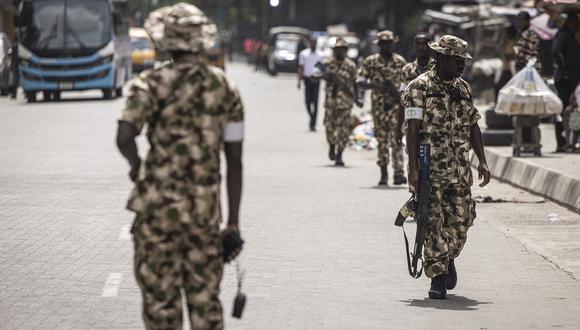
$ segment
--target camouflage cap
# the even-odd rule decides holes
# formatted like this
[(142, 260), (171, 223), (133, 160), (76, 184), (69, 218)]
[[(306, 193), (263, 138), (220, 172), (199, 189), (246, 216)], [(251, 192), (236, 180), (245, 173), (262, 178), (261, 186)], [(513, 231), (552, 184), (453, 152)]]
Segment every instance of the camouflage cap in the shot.
[(333, 49), (340, 48), (349, 48), (349, 46), (345, 39), (339, 37), (339, 38), (336, 39), (332, 47)]
[(197, 7), (187, 3), (179, 3), (175, 5), (161, 8), (151, 13), (145, 23), (145, 28), (158, 47), (165, 50), (176, 50), (196, 53), (206, 48), (210, 48), (215, 43), (217, 36), (217, 26)]
[(467, 59), (472, 59), (471, 55), (468, 52), (468, 43), (465, 41), (455, 36), (451, 35), (444, 35), (437, 41), (433, 41), (429, 42), (429, 47), (437, 52), (445, 55), (454, 56), (458, 56)]
[(395, 43), (399, 41), (399, 39), (392, 31), (388, 30), (383, 30), (385, 31), (378, 32), (377, 35), (377, 43), (381, 41), (391, 41)]

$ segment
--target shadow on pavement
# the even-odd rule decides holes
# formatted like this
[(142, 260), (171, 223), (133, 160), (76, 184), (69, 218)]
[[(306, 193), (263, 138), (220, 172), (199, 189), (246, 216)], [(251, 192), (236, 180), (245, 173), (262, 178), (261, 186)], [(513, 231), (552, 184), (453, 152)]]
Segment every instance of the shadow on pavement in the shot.
[(478, 306), (482, 305), (493, 304), (492, 302), (481, 302), (477, 300), (470, 299), (466, 297), (461, 296), (452, 294), (448, 294), (446, 300), (435, 300), (426, 298), (422, 299), (418, 299), (400, 300), (401, 303), (405, 303), (410, 307), (429, 308), (441, 310), (473, 311), (478, 310)]
[(359, 189), (366, 190), (408, 190), (408, 187), (406, 186), (380, 186), (374, 185), (376, 186), (364, 187), (359, 187)]

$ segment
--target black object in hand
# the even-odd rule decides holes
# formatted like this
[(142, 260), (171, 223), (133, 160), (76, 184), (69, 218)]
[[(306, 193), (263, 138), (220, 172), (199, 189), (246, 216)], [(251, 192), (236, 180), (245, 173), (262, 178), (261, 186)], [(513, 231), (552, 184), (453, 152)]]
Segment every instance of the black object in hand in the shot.
[(239, 291), (234, 301), (232, 317), (240, 319), (242, 318), (243, 311), (245, 307), (246, 301), (246, 295), (240, 292)]
[(243, 246), (244, 243), (238, 231), (229, 231), (224, 235), (222, 239), (223, 249), (223, 257), (225, 262), (228, 262), (233, 253), (235, 252)]

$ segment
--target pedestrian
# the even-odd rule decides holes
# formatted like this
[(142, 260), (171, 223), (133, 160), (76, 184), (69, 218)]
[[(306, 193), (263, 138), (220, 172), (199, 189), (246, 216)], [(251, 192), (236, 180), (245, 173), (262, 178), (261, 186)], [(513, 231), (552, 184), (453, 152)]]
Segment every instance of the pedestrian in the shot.
[[(119, 149), (131, 166), (130, 177), (136, 184), (128, 202), (128, 209), (137, 213), (132, 229), (135, 250), (134, 271), (143, 296), (143, 317), (146, 329), (182, 329), (182, 294), (186, 302), (192, 329), (223, 329), (222, 306), (219, 299), (220, 283), (223, 271), (222, 236), (239, 233), (238, 217), (242, 180), (243, 106), (238, 92), (220, 69), (209, 66), (202, 60), (203, 49), (212, 44), (216, 30), (215, 25), (194, 5), (179, 3), (172, 7), (163, 9), (157, 20), (148, 20), (146, 27), (150, 35), (159, 36), (154, 41), (171, 55), (172, 61), (156, 69), (144, 72), (132, 82), (125, 107), (120, 116), (117, 142)], [(220, 197), (220, 151), (223, 147), (227, 164), (227, 182), (229, 213), (227, 228), (220, 233), (221, 216)], [(140, 161), (135, 140), (146, 123), (148, 127), (147, 135), (151, 147), (145, 160)], [(237, 250), (225, 260), (231, 260), (240, 252)], [(160, 36), (154, 30), (163, 32)]]
[[(557, 33), (553, 43), (552, 53), (554, 60), (555, 70), (554, 77), (557, 93), (563, 104), (563, 108), (567, 107), (569, 103), (570, 97), (580, 80), (580, 42), (576, 39), (575, 34), (580, 28), (578, 15), (570, 13), (567, 17), (563, 25)], [(568, 148), (566, 141), (563, 135), (564, 129), (564, 123), (557, 118), (555, 125), (557, 148), (556, 152), (565, 152)]]
[(523, 69), (531, 59), (535, 61), (534, 67), (541, 75), (541, 63), (539, 58), (540, 46), (540, 37), (534, 30), (530, 28), (531, 15), (526, 11), (520, 11), (516, 17), (516, 29), (519, 34), (519, 37), (515, 46), (514, 47), (516, 62), (516, 70), (519, 71)]
[(341, 167), (345, 165), (342, 156), (352, 130), (352, 120), (351, 113), (354, 103), (356, 76), (357, 75), (355, 62), (347, 58), (348, 44), (343, 38), (338, 38), (333, 46), (333, 56), (323, 62), (325, 68), (324, 73), (324, 78), (326, 82), (325, 97), (325, 113), (324, 124), (326, 128), (326, 135), (329, 146), (329, 159), (335, 162), (335, 166)]
[(424, 267), (426, 275), (432, 279), (428, 298), (435, 299), (445, 299), (447, 290), (455, 289), (457, 281), (457, 274), (455, 262), (466, 242), (468, 229), (472, 226), (476, 216), (475, 203), (471, 196), (471, 187), (473, 181), (470, 165), (469, 153), (472, 148), (479, 160), (478, 172), (482, 187), (490, 182), (490, 173), (486, 162), (480, 129), (478, 123), (480, 116), (473, 103), (472, 91), (470, 85), (460, 77), (465, 67), (465, 60), (470, 58), (467, 42), (450, 35), (444, 35), (436, 42), (429, 42), (430, 48), (436, 52), (435, 56), (436, 64), (435, 69), (421, 75), (409, 84), (402, 95), (402, 102), (405, 108), (405, 118), (408, 124), (407, 135), (407, 148), (409, 156), (409, 183), (412, 191), (418, 192), (419, 172), (418, 153), (420, 144), (431, 145), (431, 159), (429, 172), (432, 189), (429, 207), (429, 221), (427, 225), (424, 249)]
[(394, 185), (401, 185), (407, 182), (403, 168), (404, 164), (402, 144), (395, 138), (401, 134), (396, 132), (398, 126), (397, 122), (400, 118), (400, 98), (399, 91), (402, 80), (402, 68), (407, 64), (403, 57), (393, 52), (393, 45), (399, 40), (392, 31), (386, 30), (377, 34), (377, 41), (380, 52), (367, 57), (364, 61), (358, 73), (358, 85), (365, 89), (371, 89), (372, 113), (376, 138), (378, 142), (378, 165), (380, 169), (380, 175), (379, 186), (387, 185), (388, 179), (388, 166), (392, 158), (394, 173)]
[(309, 128), (312, 132), (316, 130), (319, 97), (320, 81), (321, 71), (315, 66), (324, 60), (324, 54), (317, 49), (317, 40), (315, 37), (311, 37), (309, 41), (309, 47), (300, 52), (298, 58), (298, 82), (297, 86), (300, 90), (302, 81), (304, 82), (306, 110), (309, 117)]

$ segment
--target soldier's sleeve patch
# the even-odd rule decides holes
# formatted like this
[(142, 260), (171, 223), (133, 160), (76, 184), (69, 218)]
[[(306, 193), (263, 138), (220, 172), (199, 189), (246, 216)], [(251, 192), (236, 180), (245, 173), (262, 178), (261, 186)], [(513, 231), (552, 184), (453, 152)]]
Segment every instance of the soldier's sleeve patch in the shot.
[(244, 135), (244, 123), (245, 122), (242, 121), (238, 122), (230, 122), (226, 124), (224, 131), (224, 140), (226, 143), (230, 143), (239, 142), (243, 141)]
[(405, 120), (423, 120), (423, 115), (424, 109), (419, 107), (408, 107), (406, 108), (405, 109)]

